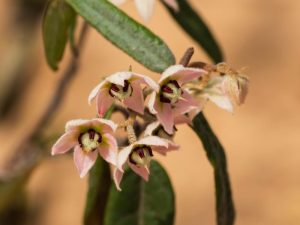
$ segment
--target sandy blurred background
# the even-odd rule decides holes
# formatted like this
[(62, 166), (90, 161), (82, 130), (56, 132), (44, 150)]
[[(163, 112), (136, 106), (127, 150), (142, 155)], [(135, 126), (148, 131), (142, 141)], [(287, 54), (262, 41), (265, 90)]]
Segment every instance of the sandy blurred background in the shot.
[[(236, 225), (280, 225), (284, 224), (295, 225), (300, 224), (300, 82), (300, 2), (293, 0), (282, 1), (278, 0), (266, 0), (262, 1), (242, 0), (216, 1), (206, 0), (190, 0), (205, 19), (225, 52), (227, 62), (237, 68), (248, 66), (248, 74), (251, 79), (251, 88), (246, 104), (236, 110), (234, 116), (210, 104), (204, 112), (226, 149), (237, 213)], [(215, 223), (213, 174), (199, 140), (187, 126), (181, 126), (175, 140), (182, 145), (181, 151), (171, 154), (166, 158), (159, 158), (169, 173), (176, 192), (177, 208), (176, 225), (210, 225)], [(85, 201), (86, 187), (86, 179), (80, 179), (70, 156), (59, 156), (46, 161), (35, 171), (28, 185), (30, 204), (39, 211), (29, 224), (46, 225), (61, 225), (65, 224), (80, 225)], [(21, 71), (28, 81), (13, 112), (0, 121), (0, 166), (9, 157), (20, 139), (25, 135), (45, 108), (61, 73), (53, 73), (46, 64), (43, 51), (40, 26), (28, 39), (32, 47), (26, 56), (30, 65)], [(77, 77), (71, 84), (62, 108), (58, 112), (49, 129), (58, 132), (63, 131), (65, 122), (71, 119), (93, 117), (95, 108), (87, 106), (87, 97), (91, 89), (98, 83), (102, 76), (133, 66), (133, 70), (142, 73), (154, 74), (146, 70), (109, 43), (92, 29), (90, 31), (86, 45), (82, 52), (82, 65)], [(204, 61), (208, 60), (203, 52), (173, 21), (161, 5), (157, 3), (154, 15), (147, 26), (166, 41), (178, 60), (187, 47), (194, 46), (196, 51), (193, 59)], [(2, 73), (10, 68), (9, 63), (14, 64), (17, 60), (14, 54), (14, 42), (18, 37), (22, 37), (22, 31), (17, 32), (12, 28), (18, 28), (19, 19), (15, 19), (15, 1), (0, 1), (0, 69)], [(135, 18), (140, 20), (131, 1), (122, 8)], [(61, 69), (67, 64), (63, 61)], [(65, 60), (70, 55), (66, 53)]]

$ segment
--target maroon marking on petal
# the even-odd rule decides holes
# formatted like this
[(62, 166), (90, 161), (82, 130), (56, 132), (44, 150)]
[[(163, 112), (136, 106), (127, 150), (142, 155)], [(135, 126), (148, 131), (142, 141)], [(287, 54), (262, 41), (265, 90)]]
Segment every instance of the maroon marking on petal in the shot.
[(91, 129), (88, 130), (89, 137), (91, 140), (94, 139), (96, 133), (95, 130)]
[(141, 148), (137, 150), (137, 152), (141, 158), (144, 158), (145, 156), (144, 152), (142, 148)]
[(171, 103), (171, 100), (163, 96), (163, 94), (160, 94), (160, 102), (167, 103)]
[(120, 91), (119, 87), (115, 84), (111, 84), (109, 91), (109, 95), (113, 97), (115, 97), (115, 96), (112, 92), (112, 90), (116, 92), (119, 92)]
[(119, 87), (115, 84), (111, 84), (111, 85), (110, 89), (116, 92), (120, 91)]
[(123, 92), (127, 92), (129, 87), (129, 85), (130, 85), (128, 80), (124, 80), (124, 83)]
[(162, 92), (164, 92), (172, 94), (173, 92), (173, 90), (169, 87), (167, 85), (163, 85), (161, 88)]
[(176, 80), (172, 80), (168, 83), (171, 83), (175, 85), (175, 88), (176, 86), (179, 90), (180, 86)]

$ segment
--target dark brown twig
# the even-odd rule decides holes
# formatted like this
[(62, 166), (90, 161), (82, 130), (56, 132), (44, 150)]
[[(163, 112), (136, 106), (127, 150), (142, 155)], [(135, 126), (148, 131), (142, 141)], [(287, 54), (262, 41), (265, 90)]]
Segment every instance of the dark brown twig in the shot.
[(190, 60), (194, 53), (194, 49), (195, 48), (192, 47), (188, 48), (179, 62), (179, 64), (184, 65), (182, 66), (187, 66), (189, 64)]
[[(39, 139), (43, 129), (51, 122), (55, 113), (62, 103), (63, 98), (71, 81), (74, 78), (79, 67), (79, 54), (77, 55), (73, 55), (64, 72), (61, 79), (58, 84), (53, 96), (48, 106), (45, 111), (40, 118), (35, 126), (29, 134), (21, 141), (19, 146), (15, 150), (16, 154), (9, 160), (7, 162), (4, 169), (5, 171), (9, 171), (12, 173), (19, 171), (26, 164), (28, 156), (36, 155), (37, 156), (42, 153), (35, 151), (36, 148), (32, 148), (33, 142)], [(83, 46), (87, 35), (88, 28), (88, 24), (84, 21), (80, 34), (77, 47), (80, 50)]]

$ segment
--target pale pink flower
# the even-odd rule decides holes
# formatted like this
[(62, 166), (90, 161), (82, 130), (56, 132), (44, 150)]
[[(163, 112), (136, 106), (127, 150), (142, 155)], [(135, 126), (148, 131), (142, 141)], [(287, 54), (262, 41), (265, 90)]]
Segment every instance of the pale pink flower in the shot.
[(160, 138), (156, 136), (148, 136), (138, 141), (137, 141), (121, 150), (118, 155), (118, 167), (114, 169), (114, 181), (118, 190), (121, 190), (120, 185), (124, 172), (124, 169), (126, 162), (130, 168), (137, 174), (143, 178), (144, 180), (148, 181), (150, 172), (149, 169), (149, 165), (154, 151), (164, 155), (169, 151), (174, 150), (174, 146), (171, 146), (167, 140)]
[(117, 127), (115, 123), (109, 120), (96, 118), (91, 120), (83, 119), (73, 120), (69, 121), (66, 125), (65, 132), (58, 140), (52, 148), (52, 155), (61, 154), (65, 153), (74, 147), (74, 161), (79, 173), (81, 178), (85, 176), (94, 164), (99, 153), (103, 159), (115, 166), (117, 166), (117, 158), (118, 148), (116, 140), (113, 134)]
[(116, 100), (123, 103), (127, 107), (136, 112), (142, 114), (144, 113), (144, 98), (143, 94), (142, 85), (147, 86), (154, 90), (158, 90), (159, 87), (157, 83), (150, 78), (146, 76), (131, 72), (118, 72), (107, 77), (98, 85), (93, 89), (88, 98), (89, 104), (97, 96), (97, 111), (100, 117), (104, 117), (103, 116), (114, 102)]
[(167, 133), (171, 134), (173, 133), (174, 125), (175, 118), (181, 115), (185, 114), (198, 107), (198, 102), (190, 95), (189, 91), (185, 88), (185, 84), (199, 78), (205, 74), (206, 74), (206, 71), (196, 68), (187, 68), (180, 65), (173, 65), (164, 71), (159, 81), (160, 87), (159, 92), (152, 92), (149, 100), (148, 107), (151, 113), (156, 114), (158, 120), (162, 125)]
[[(153, 13), (154, 8), (156, 0), (134, 0), (135, 4), (139, 14), (147, 22)], [(178, 4), (176, 0), (164, 0), (165, 3), (175, 11), (178, 11), (179, 9)], [(120, 5), (124, 3), (127, 0), (109, 0), (116, 5)]]

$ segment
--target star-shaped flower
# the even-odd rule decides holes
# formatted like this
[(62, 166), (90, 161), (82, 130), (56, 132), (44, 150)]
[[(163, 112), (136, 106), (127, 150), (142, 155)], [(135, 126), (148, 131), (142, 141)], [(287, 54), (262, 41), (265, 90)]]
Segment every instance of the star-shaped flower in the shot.
[(124, 173), (124, 169), (126, 162), (130, 168), (137, 174), (143, 178), (144, 180), (148, 181), (150, 171), (149, 170), (149, 166), (151, 159), (153, 156), (153, 151), (157, 152), (164, 155), (168, 152), (178, 148), (177, 146), (173, 146), (169, 144), (168, 140), (163, 139), (156, 136), (148, 136), (138, 141), (137, 141), (121, 150), (118, 155), (118, 167), (114, 171), (114, 179), (117, 189), (121, 191), (120, 184)]
[(150, 78), (146, 76), (139, 74), (131, 72), (118, 72), (107, 77), (98, 85), (93, 89), (89, 96), (88, 100), (90, 104), (93, 99), (97, 96), (97, 110), (100, 117), (103, 117), (104, 115), (113, 103), (116, 100), (123, 103), (127, 107), (136, 112), (143, 114), (144, 112), (144, 98), (143, 94), (142, 85), (147, 86), (154, 90), (158, 90), (159, 87), (157, 83)]
[(117, 126), (115, 123), (109, 120), (101, 119), (94, 119), (88, 120), (86, 119), (70, 120), (66, 125), (66, 131), (57, 141), (52, 148), (52, 155), (61, 154), (65, 153), (74, 147), (74, 161), (79, 173), (81, 178), (85, 176), (94, 164), (99, 153), (103, 159), (115, 166), (117, 166), (117, 158), (118, 148), (116, 140), (112, 133), (116, 130)]
[(185, 88), (185, 84), (199, 78), (205, 74), (206, 74), (206, 71), (196, 68), (187, 68), (180, 65), (174, 65), (166, 69), (162, 75), (159, 81), (160, 88), (158, 92), (153, 92), (150, 96), (148, 106), (151, 113), (156, 114), (158, 120), (162, 125), (167, 133), (171, 134), (173, 133), (174, 125), (175, 118), (179, 116), (189, 112), (194, 109), (198, 107), (198, 102), (190, 95), (189, 91)]

